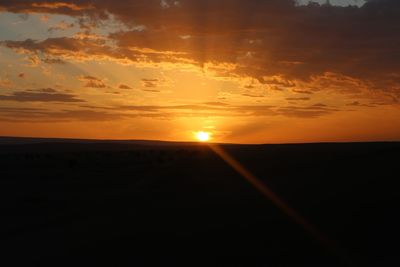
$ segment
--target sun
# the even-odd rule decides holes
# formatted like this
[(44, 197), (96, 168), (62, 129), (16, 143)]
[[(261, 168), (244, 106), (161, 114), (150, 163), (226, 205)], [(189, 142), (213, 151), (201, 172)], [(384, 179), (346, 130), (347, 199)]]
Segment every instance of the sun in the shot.
[(196, 132), (195, 135), (196, 139), (201, 142), (206, 142), (210, 140), (210, 133), (202, 131), (198, 131), (200, 132)]

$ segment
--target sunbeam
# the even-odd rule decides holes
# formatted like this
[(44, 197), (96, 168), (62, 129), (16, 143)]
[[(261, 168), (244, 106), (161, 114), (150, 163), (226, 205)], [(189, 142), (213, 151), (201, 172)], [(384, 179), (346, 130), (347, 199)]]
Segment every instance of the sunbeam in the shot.
[(325, 234), (320, 231), (311, 223), (305, 218), (295, 210), (291, 207), (258, 178), (239, 162), (226, 152), (222, 147), (217, 144), (208, 143), (208, 145), (212, 151), (227, 163), (231, 167), (244, 178), (256, 189), (261, 193), (269, 200), (273, 202), (280, 210), (294, 222), (299, 225), (331, 253), (340, 259), (344, 262), (347, 262), (347, 259), (340, 252), (339, 254), (339, 249), (336, 244), (328, 238)]

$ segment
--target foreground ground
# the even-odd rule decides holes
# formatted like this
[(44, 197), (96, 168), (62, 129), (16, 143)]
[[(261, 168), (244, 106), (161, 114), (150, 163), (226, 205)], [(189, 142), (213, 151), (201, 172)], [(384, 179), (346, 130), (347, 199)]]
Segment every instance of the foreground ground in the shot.
[(258, 145), (250, 146), (226, 145), (221, 147), (239, 161), (313, 224), (331, 240), (331, 246), (322, 245), (285, 215), (209, 149), (208, 145), (149, 142), (95, 142), (56, 140), (0, 139), (0, 229), (3, 259), (10, 258), (14, 265), (35, 266), (290, 266), (392, 266), (399, 264), (398, 253), (399, 232), (398, 206), (400, 197), (398, 191), (400, 143), (318, 144), (290, 145)]

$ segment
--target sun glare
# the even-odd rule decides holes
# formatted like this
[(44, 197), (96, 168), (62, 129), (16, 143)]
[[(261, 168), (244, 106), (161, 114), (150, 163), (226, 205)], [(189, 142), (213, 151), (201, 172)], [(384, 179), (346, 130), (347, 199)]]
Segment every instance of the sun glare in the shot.
[(202, 131), (198, 131), (200, 132), (196, 132), (195, 135), (196, 139), (201, 142), (206, 142), (210, 140), (210, 133)]

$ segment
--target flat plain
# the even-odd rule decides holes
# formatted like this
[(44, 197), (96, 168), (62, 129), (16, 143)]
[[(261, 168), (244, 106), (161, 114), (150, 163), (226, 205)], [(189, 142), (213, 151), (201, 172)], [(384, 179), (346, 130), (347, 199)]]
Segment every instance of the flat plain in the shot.
[(13, 260), (7, 265), (44, 266), (294, 266), (393, 266), (398, 262), (399, 222), (398, 216), (399, 192), (399, 167), (400, 143), (335, 143), (271, 145), (220, 145), (220, 147), (244, 166), (328, 238), (332, 244), (322, 244), (253, 187), (210, 149), (207, 144), (134, 141), (101, 141), (46, 139), (0, 138), (0, 231), (4, 257)]

